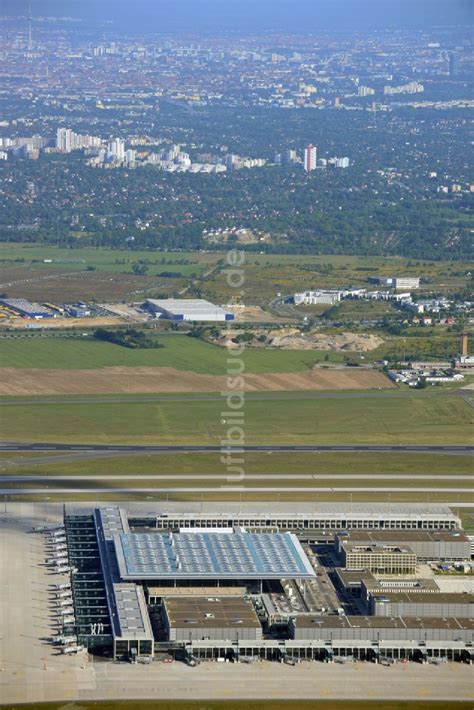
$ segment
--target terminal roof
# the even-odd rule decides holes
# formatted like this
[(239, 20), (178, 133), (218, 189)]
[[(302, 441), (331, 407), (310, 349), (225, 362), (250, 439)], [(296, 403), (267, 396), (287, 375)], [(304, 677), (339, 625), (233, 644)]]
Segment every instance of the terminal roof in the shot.
[(210, 598), (204, 597), (191, 599), (180, 598), (166, 599), (165, 603), (167, 616), (171, 627), (180, 628), (191, 628), (195, 626), (207, 628), (229, 628), (241, 626), (260, 629), (261, 626), (251, 601), (236, 597), (230, 598), (222, 598), (215, 596)]
[(122, 580), (141, 579), (242, 579), (251, 580), (288, 578), (292, 579), (313, 578), (315, 573), (296, 536), (289, 533), (280, 534), (222, 533), (218, 532), (206, 533), (192, 533), (173, 534), (145, 533), (115, 535), (114, 542)]

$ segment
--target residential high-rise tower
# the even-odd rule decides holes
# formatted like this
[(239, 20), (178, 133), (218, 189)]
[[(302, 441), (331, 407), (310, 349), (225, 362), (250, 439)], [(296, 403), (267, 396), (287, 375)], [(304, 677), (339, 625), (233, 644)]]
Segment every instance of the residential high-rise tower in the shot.
[(317, 161), (317, 148), (311, 144), (305, 148), (304, 155), (304, 168), (307, 173), (316, 169)]

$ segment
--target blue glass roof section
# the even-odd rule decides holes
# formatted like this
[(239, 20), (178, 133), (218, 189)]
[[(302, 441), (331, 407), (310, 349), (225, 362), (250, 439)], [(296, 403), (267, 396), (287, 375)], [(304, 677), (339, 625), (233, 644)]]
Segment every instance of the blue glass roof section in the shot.
[(121, 533), (114, 538), (121, 579), (125, 580), (166, 579), (298, 579), (315, 577), (315, 573), (297, 537), (290, 533), (253, 533), (186, 532), (182, 533)]

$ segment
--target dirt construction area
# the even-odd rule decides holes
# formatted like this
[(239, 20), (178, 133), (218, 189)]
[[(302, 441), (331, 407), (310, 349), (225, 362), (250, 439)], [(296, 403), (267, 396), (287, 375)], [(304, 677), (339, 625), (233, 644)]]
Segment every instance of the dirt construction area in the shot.
[(276, 663), (262, 662), (249, 665), (237, 664), (204, 663), (194, 668), (176, 662), (169, 664), (156, 661), (149, 665), (135, 665), (123, 663), (99, 662), (83, 651), (77, 656), (62, 655), (45, 638), (55, 634), (54, 613), (52, 606), (52, 585), (60, 580), (45, 567), (46, 545), (43, 535), (31, 532), (33, 526), (62, 521), (62, 506), (58, 504), (9, 503), (0, 513), (0, 703), (38, 703), (48, 701), (79, 701), (139, 698), (228, 700), (233, 698), (332, 699), (358, 698), (464, 700), (473, 699), (472, 667), (458, 663), (449, 663), (439, 666), (410, 663), (387, 667), (366, 663), (355, 663), (343, 665), (306, 662), (293, 667)]
[(246, 306), (242, 304), (228, 304), (224, 306), (226, 310), (234, 314), (235, 320), (239, 322), (252, 323), (264, 323), (281, 322), (286, 320), (269, 312), (264, 310), (259, 306)]
[[(118, 315), (114, 316), (103, 316), (83, 318), (63, 317), (52, 319), (48, 319), (47, 324), (48, 330), (53, 329), (64, 329), (79, 328), (86, 329), (102, 327), (110, 327), (116, 325), (124, 325), (124, 318)], [(32, 325), (31, 320), (20, 318), (0, 322), (0, 327), (11, 328), (21, 330), (25, 330)], [(43, 327), (41, 323), (34, 323), (39, 328)]]
[[(268, 348), (290, 350), (310, 350), (344, 352), (369, 352), (383, 344), (385, 340), (377, 335), (366, 333), (356, 333), (346, 332), (331, 334), (316, 332), (303, 333), (297, 328), (285, 327), (268, 331), (260, 330), (253, 330), (254, 340), (251, 347), (260, 348)], [(223, 332), (219, 340), (219, 344), (228, 348), (233, 348), (234, 330), (228, 330)]]
[[(147, 367), (105, 367), (107, 368), (77, 370), (0, 368), (0, 396), (82, 394), (106, 394), (212, 392), (226, 391), (226, 376), (207, 375), (165, 367), (161, 368)], [(308, 372), (298, 373), (283, 373), (245, 374), (245, 391), (349, 390), (386, 389), (396, 387), (384, 374), (377, 371), (350, 368), (326, 369), (319, 368)]]

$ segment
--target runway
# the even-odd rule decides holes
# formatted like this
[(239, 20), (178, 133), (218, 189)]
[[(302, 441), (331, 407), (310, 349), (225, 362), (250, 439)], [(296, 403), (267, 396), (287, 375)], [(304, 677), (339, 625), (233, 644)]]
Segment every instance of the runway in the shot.
[[(406, 398), (410, 393), (402, 391), (391, 390), (373, 391), (360, 390), (346, 391), (302, 390), (296, 392), (289, 390), (273, 390), (275, 391), (249, 392), (244, 393), (247, 401), (266, 401), (286, 399), (324, 399), (383, 398)], [(166, 402), (214, 402), (223, 401), (221, 393), (209, 394), (164, 394), (149, 395), (115, 394), (95, 396), (91, 395), (73, 395), (75, 404), (118, 404)], [(14, 406), (63, 404), (68, 395), (55, 395), (37, 396), (30, 398), (24, 398), (20, 396), (10, 399), (3, 396), (1, 400), (1, 406)], [(436, 392), (436, 397), (444, 394)]]
[[(45, 483), (59, 481), (123, 481), (127, 480), (180, 481), (195, 481), (199, 480), (220, 481), (228, 480), (229, 476), (224, 470), (221, 474), (196, 473), (192, 474), (130, 474), (126, 473), (121, 475), (112, 474), (52, 475), (0, 475), (0, 483), (26, 483), (41, 482)], [(452, 474), (447, 475), (417, 474), (344, 474), (289, 474), (245, 474), (245, 480), (266, 480), (275, 481), (308, 480), (316, 481), (341, 480), (355, 481), (360, 480), (373, 480), (377, 481), (386, 480), (394, 481), (403, 480), (432, 480), (439, 479), (448, 482), (450, 478), (455, 481), (473, 481), (473, 476)]]
[(247, 487), (243, 485), (224, 485), (212, 487), (193, 487), (151, 488), (125, 487), (86, 487), (72, 488), (68, 487), (50, 488), (45, 486), (37, 488), (0, 488), (0, 495), (6, 496), (19, 495), (42, 495), (85, 494), (152, 494), (156, 495), (169, 494), (182, 494), (245, 493), (306, 493), (310, 494), (325, 493), (381, 493), (385, 494), (400, 493), (421, 493), (426, 494), (433, 493), (473, 495), (472, 488), (428, 487), (333, 487)]
[(79, 444), (67, 443), (54, 443), (0, 442), (0, 453), (5, 452), (45, 452), (56, 451), (63, 452), (67, 451), (84, 453), (85, 452), (111, 452), (124, 453), (147, 452), (177, 452), (181, 453), (192, 452), (218, 452), (222, 454), (252, 452), (396, 452), (419, 453), (474, 453), (474, 446), (465, 444), (455, 445), (394, 445), (390, 444), (373, 445), (369, 444), (345, 445), (303, 444), (304, 445), (276, 444), (248, 445), (238, 446), (202, 445), (152, 445)]

